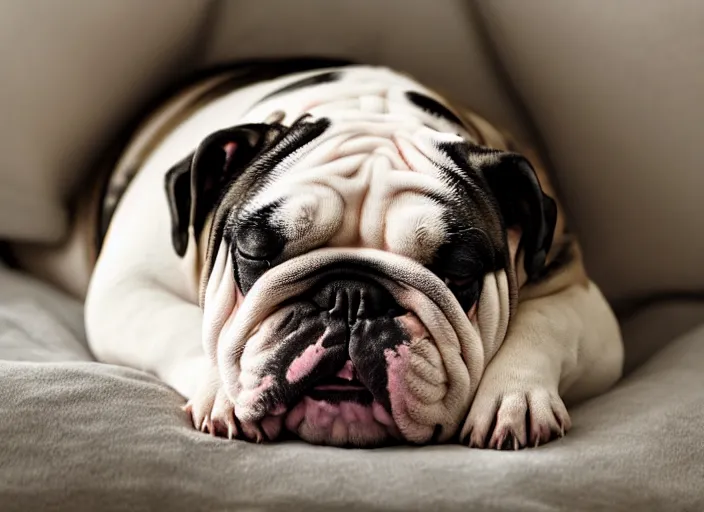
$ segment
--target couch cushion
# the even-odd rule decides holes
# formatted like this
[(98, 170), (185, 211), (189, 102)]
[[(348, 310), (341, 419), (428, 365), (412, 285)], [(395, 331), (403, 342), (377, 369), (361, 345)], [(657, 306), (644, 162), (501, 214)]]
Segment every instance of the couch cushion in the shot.
[(704, 48), (704, 8), (695, 0), (683, 0), (676, 10), (658, 0), (644, 0), (635, 11), (628, 3), (595, 10), (591, 2), (580, 1), (563, 10), (551, 2), (524, 3), (518, 0), (478, 1), (480, 16), (464, 0), (430, 3), (419, 0), (301, 0), (260, 0), (256, 2), (180, 0), (168, 10), (142, 3), (120, 2), (98, 7), (89, 0), (61, 3), (0, 1), (4, 14), (0, 20), (0, 61), (3, 67), (0, 106), (6, 120), (0, 128), (0, 236), (42, 241), (58, 239), (66, 229), (66, 196), (127, 119), (138, 113), (145, 100), (179, 75), (237, 58), (277, 55), (320, 54), (394, 66), (438, 87), (526, 139), (530, 135), (485, 50), (481, 27), (485, 24), (506, 69), (546, 141), (568, 206), (584, 243), (589, 270), (611, 299), (671, 289), (700, 289), (704, 283), (698, 264), (704, 239), (696, 236), (702, 211), (698, 195), (704, 179), (699, 171), (704, 156), (699, 134), (704, 112), (700, 91), (704, 89), (704, 67), (699, 64)]
[(207, 19), (210, 4), (197, 0), (174, 0), (166, 10), (161, 4), (145, 2), (96, 2), (92, 0), (76, 0), (61, 2), (0, 0), (0, 65), (2, 69), (0, 84), (0, 109), (3, 119), (0, 129), (0, 237), (40, 241), (54, 241), (65, 233), (67, 214), (65, 198), (81, 176), (85, 175), (108, 141), (114, 140), (119, 129), (158, 88), (185, 71), (183, 65), (190, 62), (198, 33)]
[(572, 410), (574, 429), (561, 441), (515, 453), (478, 450), (457, 446), (355, 450), (311, 446), (300, 443), (259, 445), (213, 438), (192, 430), (178, 394), (145, 372), (91, 362), (82, 341), (80, 306), (43, 285), (0, 270), (0, 403), (0, 508), (4, 512), (38, 510), (72, 511), (170, 510), (174, 512), (200, 510), (507, 510), (616, 510), (683, 511), (704, 510), (704, 444), (700, 440), (704, 417), (704, 326), (673, 343), (611, 391)]
[(312, 55), (349, 58), (366, 63), (389, 65), (409, 72), (468, 104), (523, 136), (528, 137), (485, 54), (474, 27), (475, 20), (464, 1), (451, 0), (436, 5), (419, 0), (338, 0), (333, 3), (323, 0), (260, 0), (256, 2), (177, 0), (169, 9), (140, 2), (118, 2), (105, 6), (86, 0), (57, 4), (30, 0), (21, 3), (0, 0), (4, 15), (0, 21), (0, 59), (4, 78), (0, 87), (0, 109), (8, 121), (0, 129), (0, 237), (42, 242), (58, 240), (65, 232), (67, 216), (66, 200), (77, 181), (95, 169), (96, 160), (115, 138), (126, 121), (135, 117), (150, 99), (175, 80), (196, 70), (236, 59), (267, 56)]
[(600, 3), (582, 0), (561, 4), (551, 1), (496, 0), (489, 2), (476, 2), (510, 78), (532, 115), (553, 160), (562, 191), (582, 239), (590, 272), (611, 299), (670, 290), (702, 290), (704, 283), (700, 254), (704, 253), (704, 237), (700, 236), (704, 207), (701, 191), (704, 187), (702, 128), (704, 121), (704, 4), (696, 0), (682, 0), (675, 3), (652, 0)]
[(640, 306), (628, 315), (623, 315), (621, 319), (621, 329), (625, 344), (625, 350), (624, 373), (629, 374), (652, 357), (669, 342), (680, 337), (702, 323), (704, 316), (704, 302), (689, 300), (673, 300)]
[(423, 0), (337, 0), (333, 3), (326, 0), (257, 0), (256, 2), (238, 1), (221, 2), (212, 29), (206, 37), (201, 65), (207, 66), (241, 58), (319, 54), (346, 58), (369, 64), (387, 65), (409, 73), (428, 84), (473, 107), (481, 114), (508, 128), (523, 138), (529, 137), (485, 50), (483, 39), (478, 35), (477, 18), (464, 0), (445, 0), (440, 3)]

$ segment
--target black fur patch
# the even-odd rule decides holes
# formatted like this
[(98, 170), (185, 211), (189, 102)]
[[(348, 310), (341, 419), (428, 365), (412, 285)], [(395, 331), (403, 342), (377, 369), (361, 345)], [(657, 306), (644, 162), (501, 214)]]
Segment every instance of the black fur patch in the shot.
[[(238, 218), (239, 210), (267, 183), (269, 173), (280, 163), (298, 149), (312, 141), (324, 133), (330, 125), (330, 121), (324, 117), (313, 122), (302, 119), (295, 123), (276, 140), (261, 154), (256, 157), (253, 163), (235, 183), (227, 183), (223, 188), (223, 194), (213, 208), (216, 213), (211, 235), (210, 246), (217, 247), (223, 237), (233, 252), (233, 262), (235, 269), (235, 279), (242, 292), (246, 293), (254, 282), (270, 267), (278, 263), (276, 254), (272, 252), (267, 255), (246, 253), (251, 248), (240, 251), (238, 245), (238, 233), (249, 225), (255, 225), (257, 231), (277, 233), (272, 237), (269, 249), (273, 251), (272, 247), (283, 247), (286, 241), (277, 228), (267, 221), (278, 205), (274, 204), (266, 209), (263, 216), (244, 218)], [(228, 194), (232, 194), (240, 189), (242, 200), (237, 206), (225, 200)]]
[(172, 167), (165, 176), (165, 185), (172, 222), (172, 242), (174, 249), (178, 255), (182, 257), (186, 252), (188, 241), (188, 228), (190, 209), (186, 206), (179, 207), (179, 205), (190, 205), (191, 197), (191, 181), (190, 172), (193, 159), (193, 153)]
[[(291, 408), (304, 395), (333, 402), (347, 400), (368, 404), (375, 399), (390, 412), (391, 408), (387, 387), (385, 349), (397, 350), (400, 345), (408, 343), (409, 336), (404, 327), (393, 317), (388, 315), (387, 311), (399, 309), (396, 314), (404, 313), (388, 292), (378, 285), (352, 274), (333, 274), (332, 279), (321, 283), (304, 296), (295, 298), (283, 304), (291, 312), (281, 322), (275, 331), (278, 350), (268, 361), (262, 375), (273, 375), (276, 383), (265, 395), (263, 405), (268, 408), (281, 403)], [(286, 376), (294, 360), (310, 346), (321, 340), (326, 353), (310, 373), (290, 383)], [(336, 383), (335, 375), (349, 358), (355, 363), (356, 378), (367, 390), (313, 391), (315, 385)], [(361, 340), (374, 340), (368, 344)], [(365, 300), (360, 302), (363, 293)]]
[(120, 132), (112, 138), (117, 141), (104, 150), (98, 166), (106, 168), (105, 176), (100, 178), (100, 197), (101, 205), (97, 213), (97, 226), (95, 238), (96, 254), (100, 253), (108, 228), (118, 204), (142, 162), (136, 162), (134, 168), (127, 172), (127, 182), (111, 196), (115, 199), (109, 204), (103, 204), (110, 188), (110, 177), (120, 158), (127, 149), (133, 136), (148, 115), (181, 91), (202, 81), (226, 73), (232, 76), (220, 83), (212, 90), (205, 91), (193, 101), (199, 104), (204, 97), (212, 98), (262, 81), (275, 79), (289, 74), (327, 68), (348, 66), (356, 63), (350, 60), (324, 57), (287, 57), (285, 58), (262, 58), (243, 60), (204, 69), (176, 82), (147, 100), (128, 121)]
[(334, 82), (340, 79), (341, 73), (334, 71), (314, 75), (291, 83), (268, 94), (260, 100), (260, 102), (283, 94), (291, 92), (308, 87), (326, 83)]
[(458, 125), (464, 127), (464, 124), (461, 119), (450, 110), (439, 102), (430, 97), (413, 91), (408, 91), (406, 94), (407, 99), (422, 110), (435, 116), (441, 118)]
[(501, 213), (502, 231), (512, 226), (520, 225), (523, 232), (521, 244), (525, 252), (525, 269), (530, 281), (535, 281), (544, 266), (547, 254), (552, 244), (557, 215), (556, 204), (554, 200), (543, 192), (536, 174), (529, 161), (520, 154), (500, 151), (471, 144), (451, 143), (440, 146), (455, 163), (459, 169), (473, 169), (467, 157), (471, 153), (478, 155), (485, 154), (488, 158), (474, 172), (473, 186), (483, 183), (482, 190), (486, 193), (487, 184), (495, 210), (499, 209)]

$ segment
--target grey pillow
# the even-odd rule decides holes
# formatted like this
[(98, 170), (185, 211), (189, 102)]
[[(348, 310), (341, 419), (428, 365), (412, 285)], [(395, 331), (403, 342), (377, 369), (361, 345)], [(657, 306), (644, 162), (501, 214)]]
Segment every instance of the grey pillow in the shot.
[(218, 439), (194, 431), (181, 407), (183, 399), (167, 386), (144, 372), (92, 362), (82, 337), (80, 305), (30, 279), (0, 270), (0, 433), (0, 511), (60, 510), (64, 511), (163, 510), (192, 512), (196, 510), (589, 510), (704, 510), (704, 444), (701, 433), (704, 417), (704, 327), (672, 343), (612, 391), (573, 410), (574, 429), (564, 439), (536, 449), (513, 452), (480, 451), (457, 446), (355, 450), (311, 446), (296, 442), (273, 445), (258, 445)]

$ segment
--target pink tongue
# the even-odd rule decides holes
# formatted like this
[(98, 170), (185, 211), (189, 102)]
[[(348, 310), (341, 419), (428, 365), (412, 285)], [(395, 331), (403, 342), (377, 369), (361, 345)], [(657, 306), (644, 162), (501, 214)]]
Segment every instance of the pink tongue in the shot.
[(349, 381), (349, 384), (339, 383), (318, 385), (314, 387), (315, 390), (326, 391), (324, 390), (333, 391), (366, 390), (365, 386), (358, 382), (353, 382), (356, 378), (355, 370), (351, 360), (347, 360), (343, 368), (336, 373), (335, 377), (344, 380)]
[(347, 360), (345, 364), (341, 370), (335, 376), (346, 380), (351, 381), (355, 379), (355, 372), (353, 364), (351, 360)]
[(356, 377), (354, 366), (351, 360), (347, 360), (343, 368), (336, 373), (335, 377), (349, 381), (351, 384), (324, 384), (315, 386), (315, 390), (343, 391), (352, 390), (366, 390), (365, 386), (360, 383), (353, 383)]

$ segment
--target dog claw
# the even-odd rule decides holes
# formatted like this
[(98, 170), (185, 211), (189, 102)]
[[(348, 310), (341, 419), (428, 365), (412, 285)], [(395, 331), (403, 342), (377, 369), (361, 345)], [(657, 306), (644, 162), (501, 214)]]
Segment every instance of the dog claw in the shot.
[[(465, 439), (469, 436), (469, 446), (505, 450), (517, 450), (527, 447), (537, 447), (558, 437), (563, 438), (571, 427), (569, 415), (558, 394), (547, 389), (538, 387), (527, 390), (520, 389), (509, 392), (498, 385), (482, 389), (480, 383), (480, 390), (471, 407), (463, 432)], [(487, 433), (488, 440), (474, 433)]]
[(203, 423), (203, 419), (201, 419), (191, 413), (191, 420), (192, 418), (194, 428), (198, 431), (202, 431)]
[(216, 382), (209, 381), (197, 395), (182, 407), (184, 411), (190, 413), (194, 427), (198, 431), (231, 440), (236, 439), (242, 439), (261, 444), (270, 440), (266, 432), (258, 422), (240, 422), (236, 416), (234, 405), (222, 387), (218, 386)]
[(212, 422), (212, 420), (209, 414), (206, 414), (203, 421), (202, 425), (201, 432), (208, 433), (208, 432), (212, 433), (214, 430)]
[(231, 411), (227, 416), (226, 422), (227, 426), (227, 436), (229, 440), (233, 440), (238, 434), (236, 423), (234, 417), (234, 412)]

